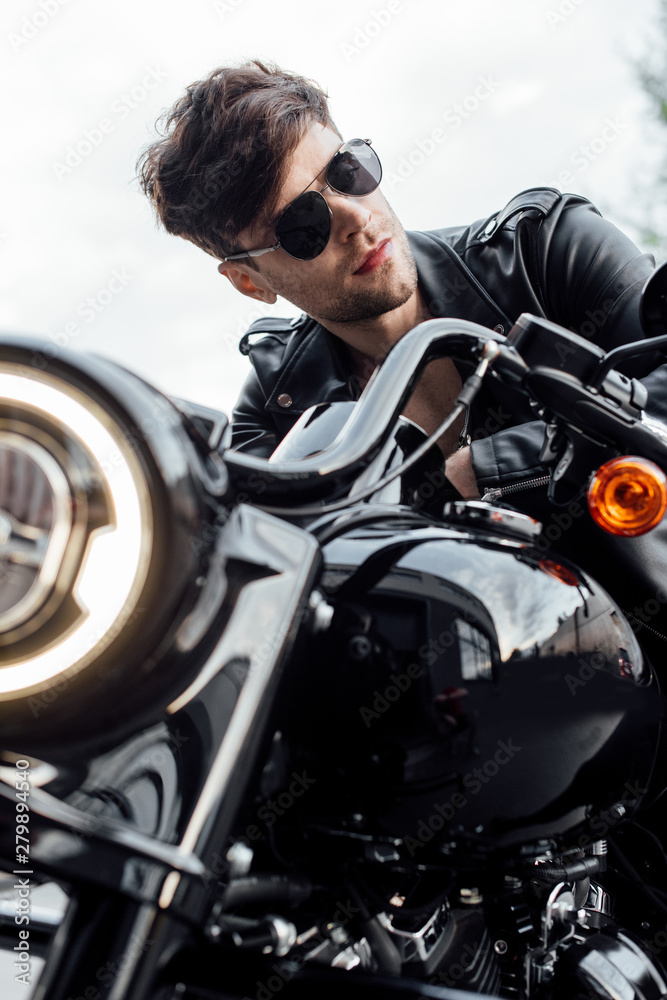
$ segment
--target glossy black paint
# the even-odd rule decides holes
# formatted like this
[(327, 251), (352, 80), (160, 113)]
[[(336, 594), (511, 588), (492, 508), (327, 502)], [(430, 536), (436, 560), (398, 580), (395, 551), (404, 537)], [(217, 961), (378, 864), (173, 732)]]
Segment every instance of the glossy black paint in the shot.
[(647, 787), (657, 746), (662, 702), (631, 630), (605, 591), (571, 564), (557, 564), (527, 543), (507, 540), (488, 532), (423, 525), (379, 515), (376, 523), (353, 529), (325, 546), (324, 588), (336, 610), (331, 633), (304, 674), (311, 718), (295, 729), (304, 746), (317, 746), (323, 774), (343, 773), (342, 783), (328, 788), (342, 809), (369, 817), (370, 828), (401, 839), (415, 862), (437, 843), (454, 855), (535, 845), (583, 846), (604, 835), (605, 815), (617, 805), (630, 812)]
[[(221, 528), (198, 485), (200, 456), (174, 410), (174, 438), (140, 445), (144, 462), (165, 484), (186, 562), (167, 568), (178, 599), (168, 601), (164, 636), (137, 705), (127, 706), (127, 720), (117, 719), (126, 685), (134, 683), (138, 660), (124, 660), (83, 727), (89, 751), (101, 726), (110, 726), (81, 774), (81, 738), (63, 742), (75, 709), (64, 699), (54, 703), (51, 737), (58, 773), (35, 803), (35, 856), (41, 869), (75, 885), (74, 899), (44, 983), (48, 1000), (80, 994), (91, 982), (105, 998), (121, 988), (125, 1000), (145, 1000), (158, 981), (171, 978), (166, 963), (192, 941), (199, 962), (209, 961), (208, 975), (190, 990), (235, 990), (233, 962), (225, 972), (224, 953), (204, 948), (202, 932), (228, 875), (224, 853), (233, 836), (243, 835), (243, 815), (274, 730), (287, 721), (293, 753), (308, 756), (326, 778), (303, 803), (307, 822), (365, 809), (365, 829), (399, 844), (403, 858), (465, 861), (480, 851), (503, 850), (518, 855), (600, 838), (615, 806), (632, 808), (649, 779), (657, 738), (660, 701), (630, 630), (602, 589), (571, 566), (560, 567), (526, 543), (467, 528), (434, 526), (428, 517), (379, 509), (375, 522), (323, 533), (325, 567), (321, 578), (318, 546), (307, 532), (242, 506)], [(90, 391), (107, 397), (112, 411), (131, 428), (147, 416), (156, 397), (86, 360), (76, 377)], [(413, 984), (348, 977), (344, 988), (362, 995), (448, 996), (447, 992)], [(311, 640), (312, 609), (307, 599), (321, 585), (335, 613), (331, 627)], [(305, 970), (284, 993), (325, 995), (336, 975)], [(170, 447), (190, 455), (174, 479), (169, 464)], [(111, 962), (120, 963), (109, 983), (97, 973)], [(107, 714), (99, 708), (111, 689), (116, 697)], [(237, 984), (243, 994), (255, 985), (246, 974)], [(95, 923), (99, 890), (105, 898)], [(187, 548), (204, 541), (195, 558)], [(58, 813), (58, 800), (73, 811)]]
[[(353, 412), (356, 404), (352, 402), (322, 403), (307, 410), (280, 444), (269, 460), (270, 466), (278, 469), (286, 463), (300, 460), (321, 453), (334, 442)], [(447, 483), (443, 470), (442, 454), (437, 445), (432, 445), (422, 458), (372, 495), (373, 503), (399, 504), (426, 512), (441, 512), (443, 489)], [(427, 439), (424, 431), (409, 419), (401, 416), (379, 452), (352, 481), (348, 477), (345, 493), (352, 498), (367, 487), (378, 482), (397, 469)], [(450, 486), (449, 492), (453, 497), (457, 493)]]

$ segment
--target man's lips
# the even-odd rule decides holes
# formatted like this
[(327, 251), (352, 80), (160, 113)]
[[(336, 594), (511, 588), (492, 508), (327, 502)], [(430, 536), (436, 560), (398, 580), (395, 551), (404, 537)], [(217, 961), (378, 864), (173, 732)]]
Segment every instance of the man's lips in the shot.
[(361, 265), (354, 273), (356, 275), (363, 275), (369, 273), (378, 267), (390, 257), (392, 252), (392, 244), (389, 238), (380, 243), (378, 246), (371, 250), (364, 260)]

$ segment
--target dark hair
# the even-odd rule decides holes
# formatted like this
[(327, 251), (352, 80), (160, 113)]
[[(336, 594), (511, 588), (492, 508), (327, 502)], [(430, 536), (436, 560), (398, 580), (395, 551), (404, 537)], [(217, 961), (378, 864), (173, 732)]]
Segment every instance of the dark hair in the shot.
[(326, 94), (313, 81), (254, 60), (235, 68), (217, 68), (204, 80), (191, 84), (182, 98), (157, 121), (165, 126), (161, 138), (143, 151), (137, 166), (141, 186), (168, 232), (184, 237), (218, 259), (243, 249), (235, 244), (240, 232), (255, 221), (268, 221), (275, 209), (288, 160), (311, 123), (319, 123), (337, 130), (329, 114)]

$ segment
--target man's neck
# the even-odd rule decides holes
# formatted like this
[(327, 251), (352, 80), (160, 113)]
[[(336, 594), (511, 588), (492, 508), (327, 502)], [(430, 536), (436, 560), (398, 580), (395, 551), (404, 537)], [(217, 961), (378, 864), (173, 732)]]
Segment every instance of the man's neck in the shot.
[(332, 333), (341, 339), (354, 351), (372, 359), (376, 364), (382, 361), (392, 347), (411, 329), (426, 320), (432, 318), (420, 289), (417, 287), (409, 299), (399, 307), (372, 319), (351, 323), (326, 322), (322, 324)]

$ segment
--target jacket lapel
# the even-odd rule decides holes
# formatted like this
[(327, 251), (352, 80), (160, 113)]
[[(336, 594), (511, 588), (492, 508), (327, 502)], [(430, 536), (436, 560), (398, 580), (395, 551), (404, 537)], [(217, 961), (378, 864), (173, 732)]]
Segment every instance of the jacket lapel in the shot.
[[(344, 362), (343, 351), (336, 338), (318, 323), (306, 317), (302, 327), (293, 334), (275, 384), (267, 399), (266, 410), (278, 414), (296, 416), (302, 413), (315, 402), (322, 400), (332, 401), (349, 400), (354, 398), (349, 382), (349, 375)], [(287, 398), (291, 400), (287, 408), (283, 405)], [(315, 390), (319, 399), (312, 398)]]
[(490, 328), (500, 325), (507, 331), (511, 325), (510, 320), (481, 285), (456, 251), (437, 232), (409, 232), (408, 237), (416, 261), (420, 285), (430, 311), (434, 317), (458, 318), (473, 321)]

